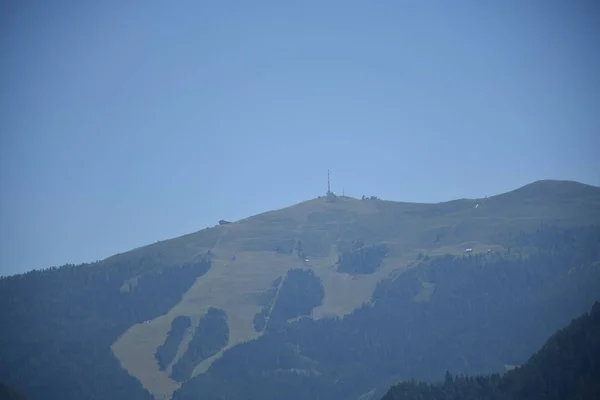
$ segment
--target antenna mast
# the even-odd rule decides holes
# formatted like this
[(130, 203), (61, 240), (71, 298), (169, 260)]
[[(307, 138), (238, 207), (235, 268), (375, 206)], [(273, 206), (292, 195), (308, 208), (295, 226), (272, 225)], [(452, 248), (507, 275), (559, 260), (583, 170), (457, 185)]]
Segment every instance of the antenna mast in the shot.
[(330, 186), (330, 173), (328, 168), (328, 185), (327, 194), (330, 194), (331, 193)]

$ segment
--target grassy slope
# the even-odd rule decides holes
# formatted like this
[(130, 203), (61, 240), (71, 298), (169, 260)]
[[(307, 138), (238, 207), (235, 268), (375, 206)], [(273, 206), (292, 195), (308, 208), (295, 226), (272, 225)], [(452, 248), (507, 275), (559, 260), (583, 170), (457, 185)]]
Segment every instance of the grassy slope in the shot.
[[(125, 368), (158, 398), (169, 398), (178, 385), (169, 378), (170, 369), (160, 372), (154, 358), (154, 351), (163, 341), (174, 318), (180, 314), (192, 317), (192, 331), (210, 306), (227, 311), (230, 331), (230, 347), (258, 336), (253, 327), (253, 316), (261, 309), (255, 302), (256, 295), (270, 286), (274, 279), (285, 274), (290, 268), (309, 267), (322, 279), (326, 295), (323, 304), (314, 310), (314, 318), (326, 315), (344, 315), (368, 301), (378, 281), (409, 266), (419, 254), (462, 253), (466, 247), (475, 251), (501, 251), (501, 239), (512, 232), (534, 229), (545, 223), (568, 225), (600, 223), (600, 188), (565, 181), (539, 181), (508, 193), (484, 199), (465, 199), (433, 204), (404, 203), (378, 200), (359, 200), (345, 197), (334, 203), (329, 203), (323, 198), (308, 201), (280, 210), (268, 212), (227, 225), (219, 226), (141, 248), (113, 257), (157, 257), (170, 263), (184, 262), (204, 254), (210, 249), (214, 255), (213, 266), (185, 295), (182, 301), (167, 314), (147, 323), (133, 326), (113, 344), (113, 351)], [(361, 239), (370, 243), (387, 243), (390, 252), (384, 264), (375, 274), (354, 277), (336, 272), (333, 266), (338, 254), (338, 248), (355, 239)], [(302, 241), (308, 264), (295, 255), (276, 254), (273, 250), (277, 244), (294, 242)], [(194, 374), (205, 371), (220, 353), (199, 365)], [(176, 360), (182, 355), (190, 338), (181, 345)]]

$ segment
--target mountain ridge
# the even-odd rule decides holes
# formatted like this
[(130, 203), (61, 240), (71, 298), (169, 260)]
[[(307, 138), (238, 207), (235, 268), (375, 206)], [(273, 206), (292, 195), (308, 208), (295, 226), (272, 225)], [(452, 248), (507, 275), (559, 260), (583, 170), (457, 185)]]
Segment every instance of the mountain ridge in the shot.
[[(558, 206), (552, 193), (565, 191), (586, 192), (585, 200), (600, 203), (600, 189), (573, 182), (544, 180), (536, 182), (506, 193), (482, 199), (462, 199), (446, 202), (428, 204), (340, 197), (334, 202), (323, 196), (287, 207), (262, 213), (228, 224), (202, 230), (173, 240), (188, 238), (173, 253), (181, 256), (187, 253), (191, 259), (202, 257), (210, 250), (213, 263), (211, 271), (191, 289), (163, 322), (159, 319), (136, 329), (165, 336), (169, 321), (179, 314), (191, 315), (193, 324), (197, 323), (207, 307), (192, 309), (184, 304), (196, 304), (200, 301), (224, 310), (231, 315), (229, 323), (232, 334), (227, 349), (261, 335), (252, 329), (251, 317), (260, 310), (247, 304), (247, 297), (256, 295), (291, 268), (311, 268), (324, 283), (326, 299), (313, 311), (313, 318), (347, 315), (368, 301), (378, 282), (393, 272), (405, 270), (421, 253), (433, 256), (447, 253), (462, 254), (468, 248), (476, 252), (503, 251), (495, 242), (494, 235), (512, 229), (535, 229), (542, 221), (567, 225), (589, 221), (590, 216), (600, 224), (600, 213), (576, 207), (565, 213), (562, 205)], [(338, 251), (352, 242), (367, 237), (370, 244), (385, 243), (388, 249), (388, 256), (381, 267), (373, 274), (354, 276), (340, 273), (330, 267), (335, 264)], [(134, 345), (146, 336), (134, 328), (113, 344), (113, 350), (126, 369), (136, 376), (147, 375), (146, 381), (175, 389), (154, 367), (149, 371), (151, 348), (158, 344), (158, 336), (146, 350)], [(534, 198), (534, 204), (510, 201), (509, 209), (504, 206), (505, 200), (541, 190), (545, 195)], [(207, 370), (222, 352), (202, 362), (193, 376)], [(230, 281), (232, 272), (247, 283), (244, 287), (232, 288)], [(237, 300), (214, 293), (215, 288), (224, 293), (239, 293)], [(143, 354), (148, 356), (143, 368), (139, 367)], [(277, 247), (288, 249), (286, 254), (274, 252)], [(302, 254), (297, 251), (298, 242), (303, 245)], [(150, 246), (164, 246), (169, 242), (162, 242)], [(244, 268), (253, 268), (252, 274)]]
[[(600, 188), (574, 182), (538, 181), (506, 193), (481, 199), (462, 199), (438, 203), (397, 202), (372, 198), (356, 199), (345, 196), (322, 196), (281, 209), (269, 211), (128, 251), (91, 264), (38, 271), (1, 279), (0, 284), (8, 289), (0, 299), (11, 304), (28, 304), (28, 308), (45, 310), (52, 305), (41, 294), (31, 299), (20, 297), (17, 288), (27, 284), (66, 303), (56, 303), (44, 318), (55, 318), (69, 335), (61, 346), (81, 341), (61, 313), (84, 315), (80, 305), (112, 327), (102, 343), (111, 343), (103, 359), (116, 379), (115, 364), (127, 371), (122, 384), (142, 399), (147, 391), (157, 398), (169, 398), (176, 392), (188, 393), (198, 378), (212, 377), (250, 343), (250, 350), (273, 337), (274, 332), (304, 325), (310, 330), (312, 321), (325, 323), (370, 312), (370, 307), (380, 307), (383, 287), (398, 279), (413, 279), (408, 288), (414, 293), (406, 301), (425, 307), (441, 291), (431, 278), (416, 276), (414, 271), (423, 269), (429, 260), (464, 257), (486, 263), (527, 256), (532, 250), (520, 236), (530, 234), (540, 236), (542, 241), (557, 240), (545, 227), (555, 227), (569, 236), (568, 229), (600, 224)], [(220, 337), (209, 339), (213, 346), (208, 348), (193, 338), (201, 329), (203, 319), (210, 311), (222, 316)], [(8, 311), (6, 322), (15, 318), (31, 326), (40, 324), (41, 314), (35, 319)], [(302, 356), (298, 360), (301, 371), (321, 368), (323, 364)], [(94, 297), (83, 289), (89, 286), (112, 307), (104, 309), (91, 301)], [(32, 348), (27, 340), (7, 332), (11, 340), (23, 341), (24, 349)], [(313, 296), (308, 304), (294, 304), (307, 300), (296, 294), (309, 291)], [(183, 366), (177, 380), (172, 377), (173, 367), (181, 362)], [(187, 328), (175, 328), (174, 321), (184, 318)], [(169, 357), (156, 361), (158, 348)], [(90, 320), (87, 330), (94, 335), (95, 320)], [(133, 389), (137, 380), (146, 392)], [(113, 320), (113, 313), (118, 313), (118, 325)], [(62, 280), (77, 282), (71, 287)], [(576, 270), (575, 276), (590, 272)], [(19, 359), (16, 352), (10, 359)]]
[[(535, 181), (512, 190), (487, 197), (471, 198), (463, 198), (437, 202), (431, 202), (427, 203), (419, 202), (410, 202), (380, 199), (374, 200), (375, 201), (405, 206), (436, 206), (454, 204), (460, 202), (487, 201), (494, 199), (503, 199), (533, 192), (538, 192), (547, 193), (551, 195), (564, 192), (567, 188), (574, 191), (585, 191), (585, 195), (596, 197), (600, 203), (600, 187), (587, 184), (575, 181), (565, 180), (544, 179)], [(319, 197), (302, 201), (298, 203), (278, 209), (265, 211), (236, 221), (232, 221), (229, 225), (247, 223), (292, 211), (298, 211), (308, 207), (317, 205), (324, 206), (330, 205), (333, 207), (353, 203), (373, 200), (363, 200), (343, 195), (344, 203), (327, 203), (324, 195)], [(114, 257), (119, 257), (131, 252), (141, 251), (140, 250), (159, 246), (171, 241), (198, 236), (207, 236), (205, 230), (223, 230), (230, 226), (216, 225), (211, 227), (207, 227), (197, 231), (181, 235), (173, 238), (162, 240), (157, 243), (137, 247), (126, 252), (113, 255), (99, 261), (102, 262), (108, 260)], [(557, 188), (561, 190), (558, 191), (549, 191)]]

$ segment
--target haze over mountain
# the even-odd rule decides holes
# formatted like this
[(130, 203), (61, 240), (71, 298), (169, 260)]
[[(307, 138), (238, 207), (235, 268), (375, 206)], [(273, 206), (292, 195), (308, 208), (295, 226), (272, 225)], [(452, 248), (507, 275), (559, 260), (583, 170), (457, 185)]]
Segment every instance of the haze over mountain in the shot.
[[(600, 2), (588, 0), (570, 2), (505, 0), (500, 2), (341, 1), (127, 2), (55, 2), (1, 2), (0, 7), (0, 369), (0, 397), (34, 400), (234, 400), (265, 399), (376, 400), (382, 398), (487, 396), (495, 400), (594, 396), (597, 368), (595, 332), (600, 298), (600, 73)], [(594, 305), (592, 313), (552, 336)]]
[(267, 398), (376, 399), (394, 383), (406, 379), (440, 380), (445, 372), (475, 374), (501, 372), (511, 365), (523, 364), (549, 336), (600, 299), (600, 188), (575, 182), (543, 180), (497, 196), (429, 204), (385, 201), (372, 196), (358, 199), (331, 194), (237, 221), (222, 221), (216, 226), (140, 248), (91, 264), (48, 269), (0, 279), (0, 325), (9, 328), (0, 331), (0, 378), (29, 399), (55, 398), (66, 399), (114, 398), (119, 399), (230, 399)]
[(600, 89), (598, 1), (438, 1), (434, 4), (415, 1), (306, 1), (160, 2), (78, 2), (57, 0), (32, 2), (3, 1), (0, 8), (0, 275), (42, 267), (102, 259), (119, 252), (210, 226), (220, 219), (235, 220), (296, 203), (324, 192), (326, 169), (331, 168), (334, 191), (354, 196), (371, 195), (398, 201), (435, 202), (495, 195), (543, 178), (568, 179), (600, 186), (597, 150), (600, 146), (598, 111)]

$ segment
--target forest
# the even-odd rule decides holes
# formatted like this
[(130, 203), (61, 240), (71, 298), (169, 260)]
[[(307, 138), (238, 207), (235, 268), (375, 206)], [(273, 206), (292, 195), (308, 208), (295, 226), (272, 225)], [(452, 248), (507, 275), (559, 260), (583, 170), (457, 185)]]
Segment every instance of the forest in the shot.
[(261, 293), (257, 302), (262, 307), (260, 311), (255, 315), (253, 322), (255, 331), (260, 332), (264, 331), (279, 290), (279, 286), (283, 277), (279, 277), (273, 281), (270, 288)]
[(105, 264), (70, 265), (0, 278), (0, 376), (3, 382), (16, 389), (28, 399), (95, 399), (99, 398), (152, 399), (152, 395), (142, 387), (139, 381), (123, 370), (109, 347), (131, 325), (155, 318), (172, 308), (198, 277), (206, 273), (212, 266), (207, 258), (182, 265), (162, 266), (159, 258), (140, 262), (123, 261)]
[(552, 335), (539, 351), (534, 354), (525, 364), (510, 371), (503, 375), (495, 374), (484, 376), (453, 376), (448, 371), (442, 383), (430, 384), (412, 380), (395, 385), (381, 400), (477, 400), (481, 399), (498, 400), (571, 400), (600, 399), (600, 303), (596, 302), (590, 312), (574, 320), (565, 328)]
[(171, 322), (171, 327), (163, 344), (158, 347), (155, 354), (155, 357), (159, 366), (160, 370), (165, 370), (172, 362), (176, 356), (179, 347), (184, 337), (186, 332), (191, 327), (191, 321), (189, 317), (185, 316), (178, 316)]
[(227, 314), (222, 310), (210, 307), (206, 314), (202, 317), (186, 350), (182, 357), (173, 365), (171, 377), (176, 381), (182, 382), (190, 378), (196, 366), (204, 360), (214, 355), (229, 343), (229, 329), (227, 323)]
[(281, 285), (277, 299), (274, 305), (269, 318), (269, 328), (276, 324), (286, 324), (288, 319), (304, 316), (310, 316), (313, 308), (319, 305), (323, 301), (324, 295), (324, 291), (320, 279), (316, 277), (313, 271), (308, 269), (292, 269), (287, 272), (286, 276)]
[(353, 274), (366, 274), (373, 273), (381, 264), (386, 255), (387, 251), (386, 245), (366, 245), (362, 242), (356, 241), (350, 249), (341, 252), (337, 262), (338, 267), (337, 268), (338, 272), (341, 272)]

